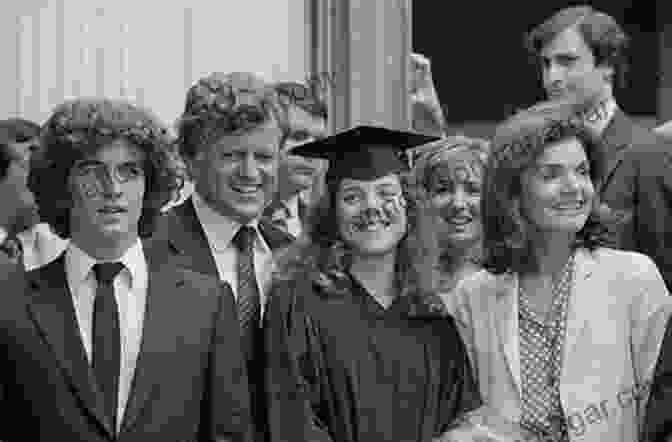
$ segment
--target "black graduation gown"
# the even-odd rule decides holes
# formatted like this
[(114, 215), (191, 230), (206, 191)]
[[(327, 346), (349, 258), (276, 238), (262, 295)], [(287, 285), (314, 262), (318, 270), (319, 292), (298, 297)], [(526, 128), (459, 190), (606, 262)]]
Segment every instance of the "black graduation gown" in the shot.
[[(654, 376), (650, 388), (650, 392), (645, 415), (642, 441), (647, 442), (664, 442), (668, 437), (672, 436), (672, 407), (672, 319), (669, 318), (654, 372)], [(642, 386), (644, 392), (647, 386)]]
[(270, 359), (268, 369), (271, 442), (331, 441), (336, 442), (425, 442), (441, 435), (459, 414), (481, 406), (481, 399), (470, 369), (468, 357), (452, 317), (408, 300), (414, 297), (402, 296), (386, 309), (380, 306), (366, 290), (351, 277), (345, 294), (328, 293), (308, 278), (299, 278), (294, 281), (276, 285), (271, 294), (267, 314), (267, 327)]

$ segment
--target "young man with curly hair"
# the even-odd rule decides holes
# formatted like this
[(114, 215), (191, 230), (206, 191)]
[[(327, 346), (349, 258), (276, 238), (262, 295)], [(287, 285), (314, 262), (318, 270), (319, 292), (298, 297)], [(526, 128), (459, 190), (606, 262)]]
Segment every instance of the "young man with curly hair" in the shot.
[(149, 112), (123, 101), (100, 99), (77, 99), (58, 106), (44, 126), (42, 155), (32, 166), (28, 185), (35, 196), (41, 216), (61, 236), (71, 238), (66, 250), (55, 261), (25, 274), (17, 270), (0, 280), (0, 345), (1, 349), (0, 406), (5, 421), (0, 429), (0, 439), (6, 442), (27, 440), (110, 441), (181, 440), (244, 441), (249, 427), (249, 400), (231, 290), (214, 278), (181, 268), (166, 261), (166, 244), (149, 240), (161, 208), (180, 186), (180, 180), (167, 153), (167, 132)]

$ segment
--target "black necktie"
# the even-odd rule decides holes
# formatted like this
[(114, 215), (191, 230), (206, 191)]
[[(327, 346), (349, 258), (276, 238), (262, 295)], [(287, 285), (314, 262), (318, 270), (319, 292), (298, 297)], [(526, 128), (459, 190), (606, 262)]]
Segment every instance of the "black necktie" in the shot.
[(117, 263), (99, 263), (94, 265), (93, 269), (98, 283), (94, 302), (93, 321), (93, 333), (92, 364), (97, 383), (104, 397), (105, 408), (106, 412), (111, 419), (112, 425), (116, 432), (117, 418), (117, 410), (121, 346), (120, 341), (120, 330), (117, 303), (114, 295), (113, 280), (125, 265)]
[(253, 359), (255, 347), (255, 339), (256, 331), (259, 326), (260, 318), (260, 295), (255, 272), (253, 256), (253, 247), (256, 234), (255, 229), (249, 226), (242, 226), (233, 238), (233, 242), (239, 250), (237, 265), (237, 301), (239, 320), (241, 331), (241, 340), (242, 348), (248, 360)]

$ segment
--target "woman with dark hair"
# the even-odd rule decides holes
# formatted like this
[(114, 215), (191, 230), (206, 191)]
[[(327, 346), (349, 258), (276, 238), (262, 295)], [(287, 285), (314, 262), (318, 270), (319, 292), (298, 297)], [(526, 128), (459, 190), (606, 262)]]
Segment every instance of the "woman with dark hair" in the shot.
[(452, 296), (446, 298), (466, 340), (484, 401), (505, 417), (521, 424), (547, 440), (620, 441), (637, 441), (644, 397), (625, 399), (622, 392), (632, 391), (650, 380), (672, 301), (657, 268), (648, 256), (605, 248), (610, 225), (618, 220), (599, 203), (596, 189), (604, 166), (600, 144), (585, 129), (577, 115), (580, 106), (564, 101), (543, 103), (514, 115), (497, 129), (485, 174), (482, 204), (484, 264), (485, 269), (460, 285)]
[(421, 147), (415, 152), (420, 155), (414, 165), (414, 178), (438, 215), (435, 219), (440, 251), (439, 267), (440, 273), (440, 288), (445, 292), (452, 290), (461, 280), (470, 276), (481, 269), (481, 248), (482, 226), (480, 208), (483, 173), (489, 150), (489, 144), (487, 140), (462, 136), (452, 136)]
[(429, 441), (444, 434), (456, 417), (480, 406), (480, 399), (471, 375), (467, 354), (454, 323), (433, 291), (434, 246), (430, 233), (423, 231), (424, 209), (417, 202), (406, 182), (406, 164), (398, 157), (403, 148), (426, 143), (430, 137), (378, 128), (359, 127), (334, 136), (298, 147), (295, 154), (330, 159), (325, 194), (312, 215), (305, 240), (301, 239), (279, 267), (270, 299), (267, 328), (270, 361), (268, 374), (271, 429), (271, 440), (360, 442), (391, 441)]

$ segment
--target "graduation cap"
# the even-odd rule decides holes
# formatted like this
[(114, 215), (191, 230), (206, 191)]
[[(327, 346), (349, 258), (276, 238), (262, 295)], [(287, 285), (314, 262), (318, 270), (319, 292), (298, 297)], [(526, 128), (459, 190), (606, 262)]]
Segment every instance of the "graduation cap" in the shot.
[(327, 173), (327, 179), (341, 180), (346, 178), (360, 180), (373, 180), (394, 173), (400, 172), (408, 169), (408, 162), (405, 156), (405, 150), (437, 140), (436, 137), (372, 126), (359, 126), (325, 138), (304, 144), (294, 148), (291, 154), (329, 160), (329, 167)]

